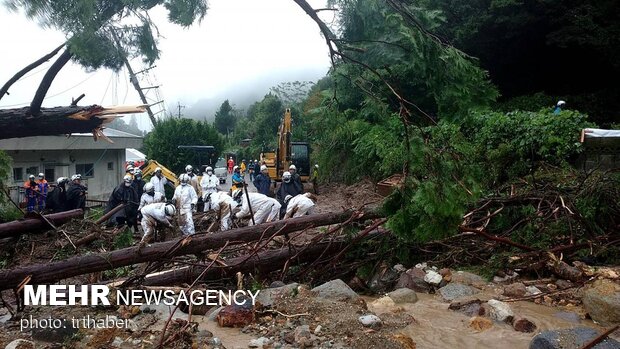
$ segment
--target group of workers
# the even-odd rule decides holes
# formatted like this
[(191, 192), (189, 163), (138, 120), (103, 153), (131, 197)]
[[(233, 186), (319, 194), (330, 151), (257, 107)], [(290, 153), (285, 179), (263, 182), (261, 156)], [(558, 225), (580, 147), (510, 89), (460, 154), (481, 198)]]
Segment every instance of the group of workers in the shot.
[(228, 173), (230, 174), (234, 174), (235, 168), (239, 168), (239, 173), (241, 177), (245, 177), (246, 174), (249, 174), (250, 180), (253, 182), (256, 176), (261, 172), (260, 167), (261, 169), (261, 163), (257, 160), (250, 160), (248, 164), (244, 158), (239, 165), (235, 165), (235, 162), (231, 156), (227, 161)]
[(50, 185), (47, 181), (43, 173), (39, 173), (37, 177), (31, 174), (23, 186), (27, 212), (61, 212), (80, 208), (85, 209), (87, 187), (81, 184), (81, 174), (73, 174), (70, 179), (66, 177), (59, 177), (56, 182), (56, 186), (50, 189)]

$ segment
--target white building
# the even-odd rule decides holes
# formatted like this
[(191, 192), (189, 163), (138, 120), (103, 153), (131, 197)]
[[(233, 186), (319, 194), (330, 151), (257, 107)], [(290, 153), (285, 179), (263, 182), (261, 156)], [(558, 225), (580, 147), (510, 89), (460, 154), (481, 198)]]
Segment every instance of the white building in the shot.
[(111, 192), (122, 180), (124, 174), (125, 154), (127, 148), (141, 148), (143, 141), (142, 137), (117, 130), (105, 128), (103, 132), (113, 143), (108, 142), (102, 139), (95, 141), (92, 134), (73, 134), (68, 137), (63, 135), (53, 136), (44, 136), (17, 138), (0, 140), (0, 149), (4, 150), (13, 160), (12, 167), (12, 178), (9, 178), (9, 185), (22, 186), (30, 174), (44, 173), (48, 182), (53, 182), (59, 177), (69, 177), (74, 174), (78, 173), (82, 175), (82, 181), (88, 188), (88, 199), (107, 200)]

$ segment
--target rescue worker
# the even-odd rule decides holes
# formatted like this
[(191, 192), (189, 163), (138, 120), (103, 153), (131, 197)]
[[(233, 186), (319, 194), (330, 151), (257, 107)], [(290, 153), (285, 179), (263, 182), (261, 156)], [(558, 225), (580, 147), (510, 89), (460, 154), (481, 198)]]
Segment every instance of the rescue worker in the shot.
[[(254, 214), (253, 216), (254, 224), (251, 219), (247, 225), (259, 224), (267, 222), (272, 222), (278, 220), (278, 215), (280, 211), (281, 207), (280, 203), (276, 200), (260, 193), (248, 193), (247, 197), (244, 193), (242, 189), (236, 189), (233, 193), (233, 198), (237, 203), (241, 203), (241, 210), (235, 214), (235, 218), (240, 219), (250, 215), (250, 205)], [(249, 205), (248, 202), (248, 196), (249, 198)]]
[(39, 173), (38, 175), (38, 179), (36, 182), (38, 188), (37, 203), (37, 210), (42, 213), (45, 209), (46, 205), (45, 206), (47, 195), (48, 195), (49, 185), (45, 178), (45, 177), (44, 173)]
[(176, 187), (172, 202), (180, 208), (181, 221), (180, 223), (182, 232), (186, 235), (192, 235), (195, 233), (192, 215), (197, 203), (198, 197), (196, 192), (190, 183), (191, 179), (187, 174), (181, 174), (180, 179), (180, 185)]
[(70, 180), (65, 177), (59, 177), (57, 180), (57, 184), (48, 195), (46, 199), (46, 208), (52, 212), (61, 212), (66, 211), (67, 200), (66, 191), (66, 183)]
[(66, 192), (67, 206), (66, 205), (67, 210), (77, 209), (78, 208), (85, 209), (86, 198), (87, 188), (81, 184), (81, 174), (74, 174), (71, 178), (71, 182), (70, 182)]
[(234, 166), (233, 171), (232, 182), (232, 186), (231, 190), (243, 188), (244, 184), (244, 180), (242, 177), (238, 166)]
[(155, 192), (157, 192), (161, 193), (165, 200), (165, 186), (168, 182), (168, 180), (164, 177), (162, 173), (162, 169), (160, 167), (156, 167), (154, 174), (150, 179), (150, 183), (153, 184)]
[(306, 214), (311, 214), (316, 203), (316, 196), (310, 193), (306, 193), (291, 197), (290, 195), (285, 198), (286, 208), (286, 212), (283, 219), (300, 217)]
[(302, 193), (301, 188), (297, 184), (297, 183), (293, 181), (291, 173), (285, 170), (282, 177), (282, 182), (276, 192), (276, 199), (280, 202), (281, 206), (280, 218), (282, 218), (286, 211), (286, 204), (285, 199), (289, 194), (292, 198)]
[(185, 167), (186, 174), (189, 176), (190, 180), (190, 184), (194, 189), (198, 196), (201, 196), (201, 191), (200, 184), (198, 180), (198, 176), (193, 172), (193, 168), (190, 164)]
[(142, 170), (139, 168), (135, 167), (134, 170), (134, 176), (133, 180), (132, 185), (134, 189), (137, 193), (139, 198), (141, 197), (144, 191), (145, 182), (142, 178)]
[(29, 175), (29, 179), (24, 183), (25, 195), (26, 204), (27, 212), (33, 212), (37, 203), (38, 194), (39, 188), (35, 180), (35, 175)]
[(241, 164), (240, 167), (241, 176), (244, 177), (245, 177), (247, 167), (246, 165), (246, 161), (247, 160), (243, 159)]
[(161, 193), (155, 191), (154, 185), (151, 183), (146, 183), (143, 188), (143, 193), (140, 198), (140, 203), (138, 208), (139, 212), (144, 206), (154, 203), (158, 203), (166, 201)]
[(135, 169), (133, 165), (129, 164), (126, 167), (125, 175), (128, 175), (132, 177), (133, 180), (134, 175), (134, 171)]
[(303, 186), (300, 175), (298, 174), (296, 170), (296, 166), (293, 164), (292, 163), (289, 167), (289, 171), (288, 171), (291, 175), (292, 180), (296, 185), (299, 188), (300, 192), (303, 192)]
[(561, 100), (559, 101), (558, 101), (554, 109), (554, 114), (561, 114), (559, 113), (563, 110), (562, 109), (566, 104), (566, 102), (562, 100)]
[(231, 156), (227, 162), (228, 168), (228, 174), (232, 174), (234, 166), (235, 166), (234, 161), (232, 157)]
[(109, 224), (120, 226), (125, 224), (129, 227), (133, 229), (134, 232), (137, 232), (137, 219), (138, 207), (140, 199), (137, 194), (137, 193), (132, 185), (133, 180), (130, 174), (126, 174), (123, 178), (123, 182), (114, 189), (108, 201), (107, 207), (104, 213), (109, 212), (121, 204), (125, 204), (124, 208), (119, 211), (109, 218)]
[(318, 164), (315, 164), (310, 178), (313, 185), (313, 188), (314, 194), (318, 195), (319, 194), (318, 189), (318, 178), (319, 174), (318, 170), (319, 166)]
[(217, 192), (217, 187), (219, 183), (219, 179), (213, 172), (212, 167), (208, 166), (205, 171), (201, 179), (200, 184), (202, 192), (203, 201), (205, 201), (206, 195)]
[(261, 171), (261, 165), (258, 160), (255, 160), (254, 165), (254, 172), (255, 178)]
[(270, 196), (270, 192), (271, 180), (268, 173), (268, 169), (266, 165), (262, 165), (260, 168), (260, 171), (254, 179), (253, 183), (256, 188), (258, 192), (264, 195)]
[(230, 229), (232, 221), (231, 217), (233, 209), (239, 205), (231, 196), (224, 192), (216, 192), (214, 193), (209, 193), (205, 196), (204, 201), (204, 212), (213, 211), (217, 213), (217, 216), (220, 222), (220, 230), (222, 231)]
[(171, 222), (176, 212), (174, 205), (163, 203), (152, 203), (145, 206), (140, 210), (142, 217), (141, 225), (143, 229), (143, 237), (140, 244), (147, 244), (158, 225), (163, 225), (169, 227), (173, 227)]
[(250, 177), (250, 181), (253, 182), (255, 176), (254, 171), (254, 165), (253, 160), (250, 160), (249, 164), (248, 165), (248, 172)]

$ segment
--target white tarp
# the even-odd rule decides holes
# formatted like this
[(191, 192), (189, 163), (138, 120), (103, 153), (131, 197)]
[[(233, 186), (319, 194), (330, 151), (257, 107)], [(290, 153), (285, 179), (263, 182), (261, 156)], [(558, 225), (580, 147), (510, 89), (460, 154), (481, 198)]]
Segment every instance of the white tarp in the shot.
[(135, 162), (139, 161), (143, 161), (146, 159), (146, 155), (135, 149), (131, 148), (127, 148), (125, 152), (126, 157), (126, 161), (133, 161)]
[(620, 139), (620, 130), (616, 130), (596, 129), (588, 128), (584, 130), (584, 131), (585, 138), (598, 137), (610, 138), (619, 137)]

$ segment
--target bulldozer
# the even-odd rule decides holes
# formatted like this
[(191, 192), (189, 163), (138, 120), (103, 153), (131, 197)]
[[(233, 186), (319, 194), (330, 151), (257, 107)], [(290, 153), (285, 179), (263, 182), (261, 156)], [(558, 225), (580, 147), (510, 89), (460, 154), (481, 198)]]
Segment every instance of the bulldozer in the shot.
[(303, 183), (309, 180), (311, 168), (310, 163), (310, 148), (308, 142), (292, 142), (292, 118), (290, 108), (286, 108), (283, 119), (278, 131), (278, 143), (277, 147), (274, 151), (261, 153), (260, 158), (268, 168), (269, 176), (277, 181), (280, 181), (284, 172), (289, 170), (288, 169), (291, 164), (296, 165), (298, 175), (299, 174)]

